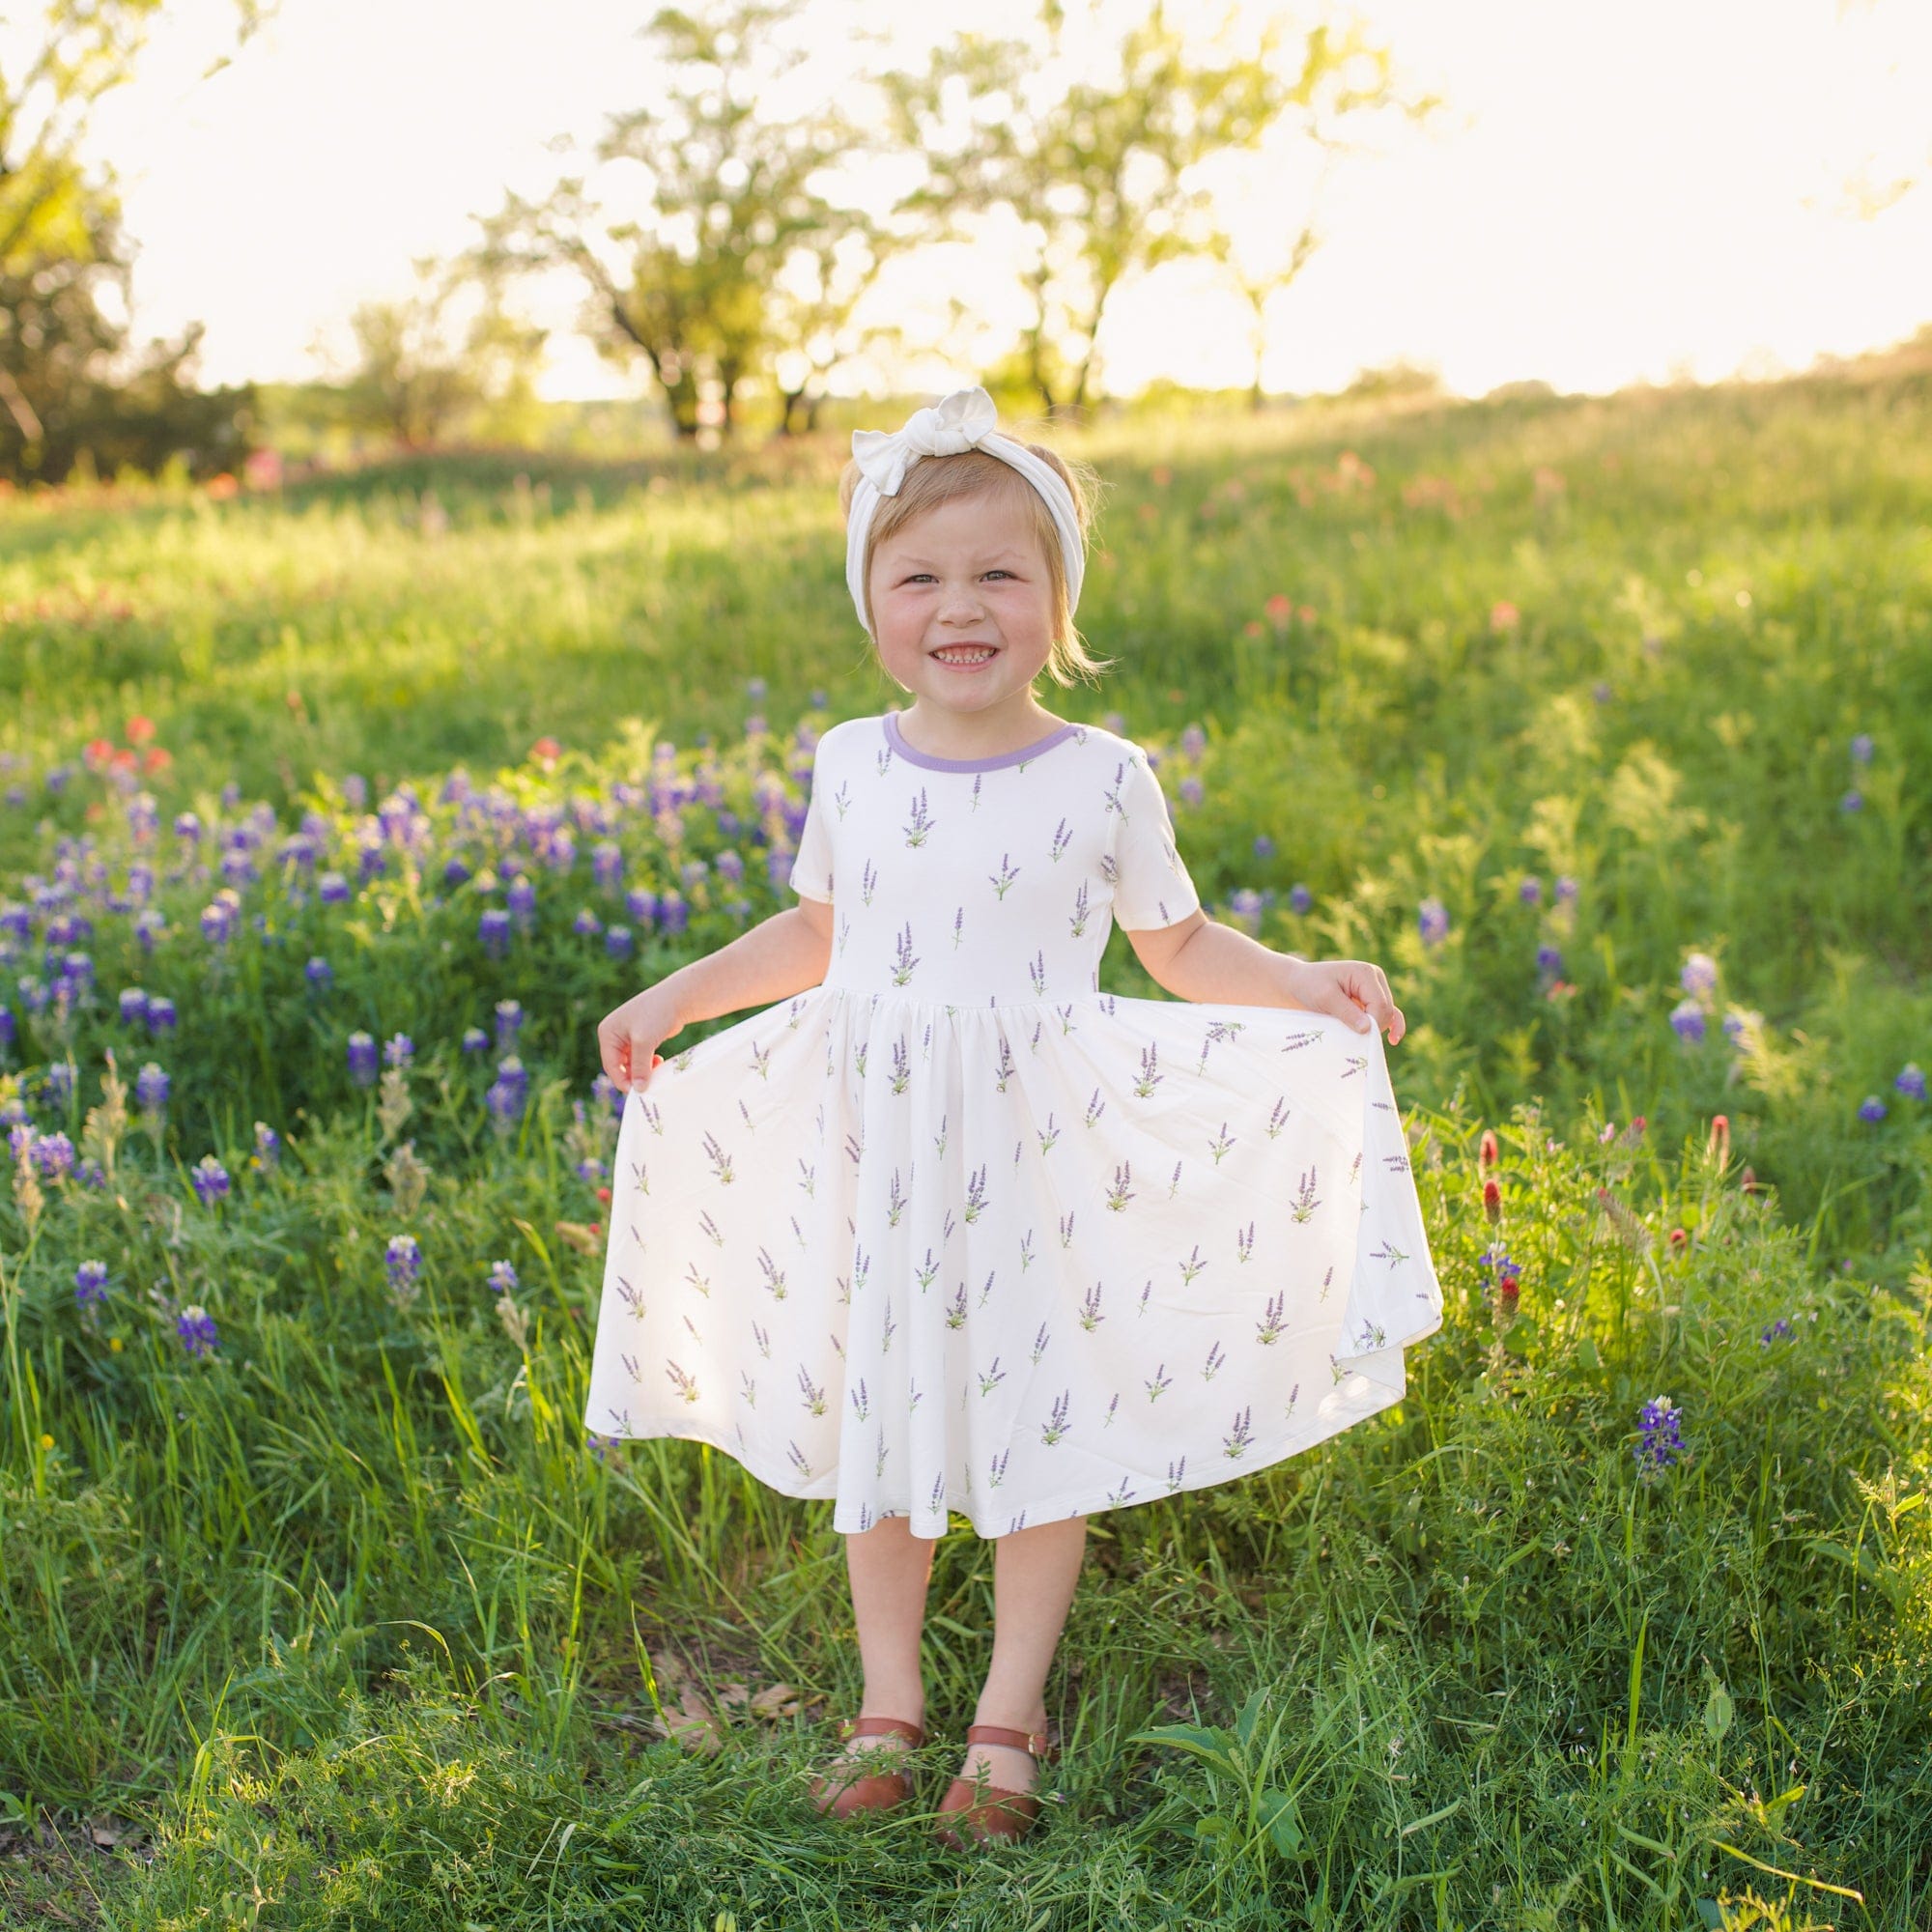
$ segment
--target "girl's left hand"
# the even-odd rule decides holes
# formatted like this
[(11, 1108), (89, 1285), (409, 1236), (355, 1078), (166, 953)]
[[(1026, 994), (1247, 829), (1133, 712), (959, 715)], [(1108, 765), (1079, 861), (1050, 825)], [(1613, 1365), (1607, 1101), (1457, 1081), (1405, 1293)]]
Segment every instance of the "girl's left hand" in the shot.
[(1401, 1040), (1406, 1024), (1380, 968), (1371, 962), (1352, 960), (1314, 961), (1290, 960), (1286, 962), (1287, 992), (1293, 1005), (1303, 1009), (1327, 1013), (1365, 1033), (1378, 1025), (1386, 1031), (1390, 1045)]

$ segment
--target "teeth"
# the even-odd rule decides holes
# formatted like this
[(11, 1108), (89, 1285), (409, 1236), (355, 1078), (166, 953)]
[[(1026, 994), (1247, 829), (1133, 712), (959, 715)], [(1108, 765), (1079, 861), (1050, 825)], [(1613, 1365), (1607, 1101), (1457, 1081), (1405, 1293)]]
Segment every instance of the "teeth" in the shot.
[(989, 658), (994, 654), (990, 649), (968, 650), (962, 651), (955, 647), (948, 647), (935, 653), (942, 661), (958, 663), (977, 662)]

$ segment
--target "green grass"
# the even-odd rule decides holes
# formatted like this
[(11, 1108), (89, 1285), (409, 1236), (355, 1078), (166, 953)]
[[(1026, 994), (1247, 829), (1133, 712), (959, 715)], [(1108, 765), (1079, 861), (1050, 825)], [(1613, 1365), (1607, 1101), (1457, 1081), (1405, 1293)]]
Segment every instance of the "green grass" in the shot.
[[(1399, 1407), (1266, 1472), (1101, 1517), (1048, 1697), (1069, 1746), (1044, 1827), (1012, 1852), (968, 1861), (933, 1850), (915, 1817), (838, 1828), (805, 1807), (818, 1718), (849, 1709), (860, 1681), (831, 1507), (781, 1497), (696, 1442), (586, 1449), (581, 1422), (615, 1117), (595, 1075), (594, 1021), (639, 985), (790, 900), (766, 881), (760, 781), (798, 805), (809, 762), (790, 731), (903, 700), (869, 663), (843, 591), (834, 445), (622, 468), (538, 457), (422, 463), (261, 500), (15, 503), (0, 519), (0, 732), (27, 803), (0, 810), (0, 903), (30, 904), (88, 837), (118, 889), (131, 852), (123, 796), (79, 754), (144, 714), (175, 762), (153, 778), (161, 931), (146, 946), (98, 903), (92, 932), (0, 941), (0, 999), (20, 1022), (6, 1098), (103, 1162), (102, 1181), (1, 1202), (0, 1919), (113, 1926), (661, 1927), (1919, 1925), (1932, 1896), (1927, 1109), (1892, 1086), (1905, 1062), (1932, 1065), (1927, 771), (1932, 769), (1932, 402), (1911, 367), (1881, 381), (1122, 428), (1067, 439), (1110, 483), (1080, 620), (1109, 676), (1043, 700), (1157, 747), (1183, 855), (1212, 910), (1255, 891), (1268, 944), (1382, 962), (1411, 1028), (1391, 1057), (1447, 1307)], [(497, 835), (458, 829), (447, 775), (564, 814), (648, 779), (657, 743), (720, 787), (672, 856), (645, 812), (616, 810), (621, 886), (591, 878), (592, 813), (566, 872), (530, 859), (538, 914), (498, 959), (476, 933), (501, 879), (444, 880), (445, 849), (494, 869)], [(941, 1790), (988, 1653), (992, 1550), (962, 1529), (940, 1545), (930, 1598), (928, 1802)], [(274, 852), (303, 817), (354, 887), (357, 838), (401, 784), (429, 821), (419, 879), (401, 856), (338, 906), (290, 889)], [(689, 883), (690, 929), (605, 952), (624, 894), (730, 850), (746, 872)], [(225, 946), (202, 937), (221, 840), (262, 800), (277, 814)], [(528, 1107), (495, 1121), (484, 1098), (497, 1060), (460, 1047), (504, 997), (524, 1002)], [(86, 951), (100, 997), (62, 1030), (16, 988)], [(1686, 1461), (1646, 1480), (1634, 1460), (1639, 1407), (1660, 1394), (1683, 1407)], [(107, 1051), (125, 1080), (153, 1059), (174, 1081), (157, 1135), (112, 1116)], [(351, 1082), (344, 1044), (354, 1029), (416, 1044), (380, 1094)], [(1498, 1240), (1523, 1264), (1520, 1318), (1498, 1336), (1478, 1259)], [(1720, 968), (1701, 1044), (1670, 1027), (1690, 951)], [(179, 1035), (154, 1041), (115, 1017), (121, 987), (174, 997)], [(383, 1253), (399, 1232), (422, 1245), (421, 1298), (392, 1301)], [(218, 1351), (185, 1355), (167, 1311), (193, 1303), (217, 1321)], [(1484, 1217), (1476, 1141), (1500, 1133), (1501, 1225)], [(519, 1272), (520, 1345), (483, 1282), (499, 1258)], [(187, 809), (209, 829), (183, 876), (170, 823)], [(726, 1747), (665, 1735), (693, 1699)], [(74, 1267), (108, 1264), (99, 1315), (76, 1308)], [(188, 1176), (212, 1152), (235, 1185), (204, 1206)], [(1116, 934), (1104, 983), (1153, 992)], [(1547, 997), (1537, 946), (1558, 946), (1565, 995)], [(1449, 932), (1425, 944), (1416, 909), (1434, 895)]]

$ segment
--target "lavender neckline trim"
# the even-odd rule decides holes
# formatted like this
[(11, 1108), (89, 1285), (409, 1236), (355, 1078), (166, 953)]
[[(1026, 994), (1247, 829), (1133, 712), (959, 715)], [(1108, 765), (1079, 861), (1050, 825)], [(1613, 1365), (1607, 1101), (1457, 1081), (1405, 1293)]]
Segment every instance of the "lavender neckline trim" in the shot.
[(917, 767), (940, 771), (967, 773), (998, 769), (1029, 760), (1074, 734), (1079, 727), (1073, 723), (1064, 724), (1042, 738), (1009, 753), (974, 759), (949, 759), (920, 751), (905, 740), (898, 726), (898, 711), (893, 710), (882, 715), (885, 736), (893, 751)]

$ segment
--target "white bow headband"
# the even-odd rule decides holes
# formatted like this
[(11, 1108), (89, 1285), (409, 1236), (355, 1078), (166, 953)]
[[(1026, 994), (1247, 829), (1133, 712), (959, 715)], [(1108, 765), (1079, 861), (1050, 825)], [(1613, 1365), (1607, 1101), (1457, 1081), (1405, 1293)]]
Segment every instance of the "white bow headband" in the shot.
[(851, 448), (863, 473), (852, 495), (847, 523), (847, 583), (863, 625), (866, 621), (866, 552), (870, 525), (881, 497), (896, 496), (909, 466), (923, 457), (957, 454), (976, 447), (1004, 461), (1023, 474), (1046, 502), (1060, 539), (1069, 608), (1076, 608), (1084, 574), (1085, 547), (1072, 496), (1059, 473), (1023, 444), (997, 430), (997, 408), (982, 385), (951, 392), (937, 406), (918, 409), (897, 432), (854, 431)]

